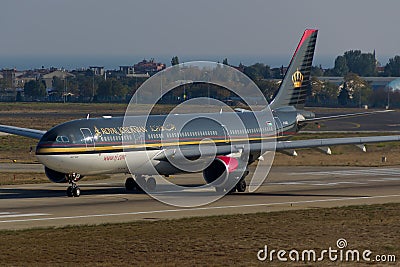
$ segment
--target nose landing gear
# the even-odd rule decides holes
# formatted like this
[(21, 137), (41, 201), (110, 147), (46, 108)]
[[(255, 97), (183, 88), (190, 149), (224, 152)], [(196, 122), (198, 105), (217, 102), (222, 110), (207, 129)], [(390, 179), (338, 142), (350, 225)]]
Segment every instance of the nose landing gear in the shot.
[(70, 185), (67, 189), (67, 196), (70, 197), (79, 197), (81, 193), (81, 191), (79, 187), (77, 186), (76, 182), (79, 181), (80, 177), (80, 174), (74, 173), (70, 173), (72, 174), (67, 174), (66, 177)]

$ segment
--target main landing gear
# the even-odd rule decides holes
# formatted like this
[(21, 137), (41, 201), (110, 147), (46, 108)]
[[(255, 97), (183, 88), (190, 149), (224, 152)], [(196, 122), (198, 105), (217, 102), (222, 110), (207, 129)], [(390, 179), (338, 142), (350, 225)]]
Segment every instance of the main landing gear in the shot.
[(131, 177), (127, 178), (125, 183), (125, 187), (127, 191), (137, 191), (141, 192), (145, 189), (147, 189), (149, 191), (155, 191), (157, 186), (156, 181), (153, 177), (148, 177), (147, 179), (143, 176), (141, 175), (136, 177), (136, 181), (135, 179)]
[[(228, 194), (232, 194), (236, 192), (245, 192), (247, 186), (246, 182), (244, 178), (241, 178), (238, 182), (228, 193)], [(223, 186), (217, 186), (216, 188), (215, 186), (216, 192), (221, 193), (228, 190), (228, 189)]]
[(67, 189), (67, 196), (70, 197), (79, 197), (81, 193), (81, 191), (79, 187), (77, 186), (76, 181), (78, 181), (80, 178), (80, 174), (74, 173), (66, 175), (67, 180), (70, 185)]
[[(236, 184), (228, 193), (229, 194), (235, 193), (236, 191), (239, 192), (245, 192), (247, 187), (246, 180), (245, 182), (245, 178), (249, 173), (249, 171), (247, 169), (240, 178), (238, 182)], [(218, 186), (215, 188), (217, 193), (218, 191), (219, 193), (229, 190), (225, 187), (229, 187), (227, 188), (231, 187), (227, 185), (223, 186)]]

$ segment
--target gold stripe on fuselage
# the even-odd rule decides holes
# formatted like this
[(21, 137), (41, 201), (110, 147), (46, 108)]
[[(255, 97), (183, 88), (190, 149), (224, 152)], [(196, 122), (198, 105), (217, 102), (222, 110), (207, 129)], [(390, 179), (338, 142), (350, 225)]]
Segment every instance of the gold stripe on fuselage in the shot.
[(271, 136), (260, 138), (244, 138), (225, 140), (226, 139), (213, 140), (191, 141), (177, 142), (155, 143), (150, 143), (126, 145), (106, 146), (81, 147), (73, 147), (55, 148), (51, 147), (47, 148), (45, 147), (41, 147), (37, 149), (37, 154), (46, 153), (44, 154), (53, 153), (64, 153), (68, 152), (75, 153), (79, 152), (96, 151), (107, 151), (111, 152), (114, 150), (129, 149), (133, 149), (151, 147), (164, 147), (180, 145), (195, 145), (211, 143), (226, 143), (248, 141), (258, 141), (272, 139), (276, 137)]

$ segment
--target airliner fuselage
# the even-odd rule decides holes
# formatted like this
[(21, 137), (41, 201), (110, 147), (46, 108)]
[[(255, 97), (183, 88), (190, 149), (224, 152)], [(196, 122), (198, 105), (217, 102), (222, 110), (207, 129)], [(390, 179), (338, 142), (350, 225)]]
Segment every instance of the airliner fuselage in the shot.
[(57, 126), (50, 130), (42, 137), (37, 146), (36, 153), (38, 160), (48, 168), (61, 173), (70, 173), (74, 172), (84, 175), (89, 175), (107, 173), (130, 173), (126, 163), (126, 158), (135, 159), (129, 162), (131, 169), (135, 169), (135, 174), (142, 174), (153, 175), (155, 171), (160, 174), (167, 175), (177, 173), (182, 171), (167, 163), (154, 160), (155, 156), (166, 148), (204, 145), (208, 143), (218, 146), (236, 145), (246, 143), (255, 143), (289, 134), (293, 133), (296, 128), (296, 118), (295, 114), (272, 118), (268, 111), (260, 111), (256, 112), (230, 112), (220, 113), (186, 114), (140, 116), (85, 119), (70, 121)]

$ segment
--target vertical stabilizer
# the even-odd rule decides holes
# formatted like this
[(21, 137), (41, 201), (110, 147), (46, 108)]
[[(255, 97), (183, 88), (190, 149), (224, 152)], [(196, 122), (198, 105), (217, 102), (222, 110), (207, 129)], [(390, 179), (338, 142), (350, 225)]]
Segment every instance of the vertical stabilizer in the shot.
[(305, 100), (310, 83), (310, 75), (314, 53), (318, 30), (312, 29), (306, 29), (293, 56), (276, 96), (270, 104), (270, 108), (273, 110), (280, 107), (287, 106), (293, 106), (301, 110), (304, 106)]

